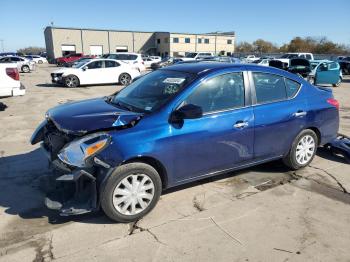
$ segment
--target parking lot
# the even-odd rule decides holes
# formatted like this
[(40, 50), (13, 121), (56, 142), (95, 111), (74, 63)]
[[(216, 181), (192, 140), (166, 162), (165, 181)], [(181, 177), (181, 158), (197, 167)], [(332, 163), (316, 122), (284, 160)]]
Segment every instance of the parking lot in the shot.
[[(27, 89), (26, 96), (0, 99), (8, 107), (0, 113), (1, 124), (0, 135), (0, 183), (2, 192), (0, 196), (0, 261), (207, 261), (350, 261), (350, 166), (341, 156), (331, 155), (326, 149), (321, 149), (309, 167), (295, 172), (290, 171), (279, 161), (204, 180), (165, 192), (154, 210), (143, 219), (131, 224), (118, 224), (111, 221), (102, 213), (73, 217), (60, 217), (44, 207), (43, 196), (50, 172), (47, 160), (38, 145), (32, 146), (29, 142), (30, 136), (43, 119), (47, 110), (56, 105), (72, 101), (108, 95), (118, 90), (122, 86), (110, 85), (89, 86), (69, 89), (51, 84), (50, 72), (55, 69), (55, 65), (38, 65), (37, 70), (28, 74), (21, 74), (21, 80)], [(350, 78), (346, 78), (339, 88), (334, 88), (335, 97), (340, 103), (340, 133), (350, 136)]]

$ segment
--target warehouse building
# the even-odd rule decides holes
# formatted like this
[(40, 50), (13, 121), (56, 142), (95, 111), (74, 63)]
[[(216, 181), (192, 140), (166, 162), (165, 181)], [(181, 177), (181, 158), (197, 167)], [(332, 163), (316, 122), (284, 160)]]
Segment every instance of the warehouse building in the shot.
[(128, 31), (93, 29), (56, 27), (50, 26), (45, 28), (44, 32), (47, 54), (49, 59), (54, 59), (70, 53), (83, 53), (86, 55), (100, 55), (108, 53), (123, 52), (133, 52), (151, 55), (170, 56), (183, 56), (189, 52), (210, 52), (215, 54), (230, 55), (234, 52), (235, 36), (235, 32), (218, 32), (202, 34), (177, 33), (161, 32)]

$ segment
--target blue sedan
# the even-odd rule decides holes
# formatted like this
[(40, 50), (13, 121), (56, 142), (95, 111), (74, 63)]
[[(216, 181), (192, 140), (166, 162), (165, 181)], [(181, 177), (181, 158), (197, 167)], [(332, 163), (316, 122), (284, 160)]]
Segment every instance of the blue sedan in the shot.
[[(64, 172), (54, 180), (62, 186), (59, 194), (52, 192), (46, 199), (46, 204), (49, 208), (56, 209), (63, 215), (74, 215), (98, 210), (100, 206), (108, 217), (116, 221), (127, 222), (138, 220), (153, 209), (160, 197), (162, 190), (208, 177), (282, 158), (287, 166), (294, 170), (305, 167), (313, 160), (318, 146), (324, 145), (336, 138), (339, 124), (339, 106), (330, 89), (314, 86), (295, 75), (275, 68), (252, 65), (198, 62), (171, 66), (150, 73), (138, 79), (120, 91), (110, 96), (61, 105), (48, 111), (45, 120), (34, 133), (31, 139), (32, 144), (40, 143), (55, 168)], [(68, 195), (61, 200), (62, 192)]]

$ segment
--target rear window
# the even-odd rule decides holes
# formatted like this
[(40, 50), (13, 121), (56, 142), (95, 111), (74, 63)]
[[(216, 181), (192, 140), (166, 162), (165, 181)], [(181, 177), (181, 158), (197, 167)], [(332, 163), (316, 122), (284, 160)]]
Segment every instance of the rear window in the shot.
[(285, 81), (286, 87), (287, 97), (290, 98), (294, 97), (298, 91), (300, 87), (300, 84), (297, 82), (286, 78)]

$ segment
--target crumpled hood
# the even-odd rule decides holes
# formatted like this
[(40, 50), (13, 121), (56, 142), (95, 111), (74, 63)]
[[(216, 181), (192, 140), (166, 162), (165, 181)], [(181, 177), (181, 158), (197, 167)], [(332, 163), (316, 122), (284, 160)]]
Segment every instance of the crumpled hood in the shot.
[(123, 110), (113, 105), (106, 102), (104, 98), (84, 100), (76, 102), (64, 104), (51, 109), (47, 113), (47, 118), (52, 121), (53, 121), (57, 128), (65, 133), (72, 134), (82, 135), (86, 133), (96, 131), (102, 129), (107, 129), (115, 127), (118, 127), (130, 124), (134, 121), (137, 121), (141, 118), (142, 114)]

